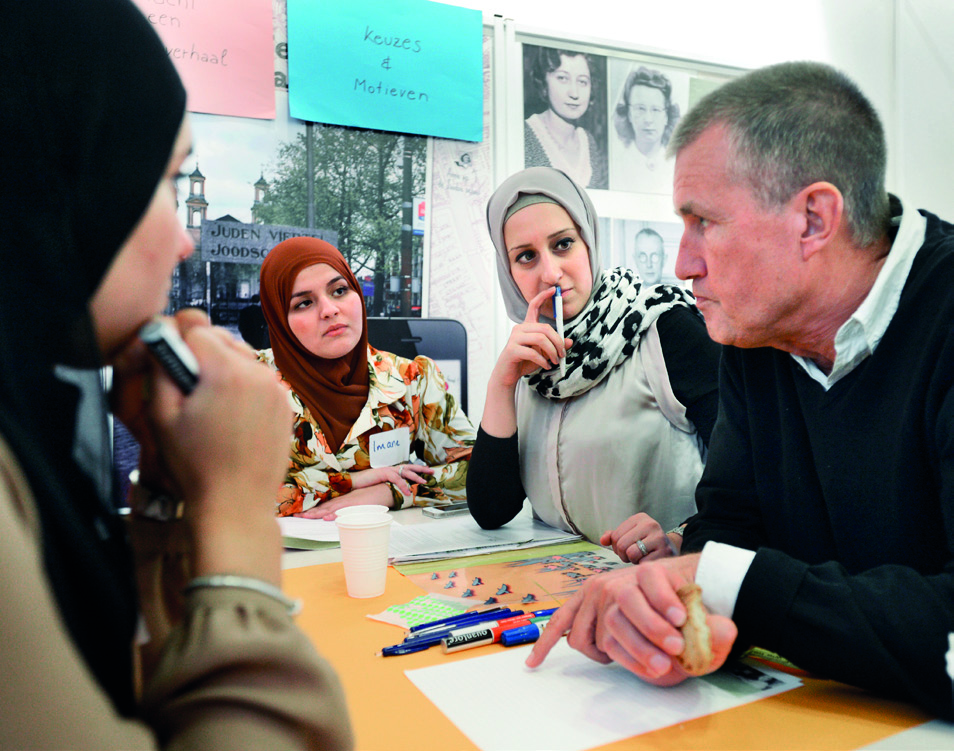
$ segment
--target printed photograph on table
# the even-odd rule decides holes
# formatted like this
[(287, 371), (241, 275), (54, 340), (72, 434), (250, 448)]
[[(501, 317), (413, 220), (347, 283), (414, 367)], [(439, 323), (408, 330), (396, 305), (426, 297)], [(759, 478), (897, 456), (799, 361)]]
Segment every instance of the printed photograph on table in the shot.
[(585, 188), (606, 189), (608, 184), (607, 157), (606, 57), (571, 50), (523, 44), (524, 143), (524, 167), (550, 166), (564, 171)]
[(613, 219), (612, 224), (608, 266), (629, 268), (635, 271), (645, 284), (685, 284), (675, 276), (675, 263), (683, 228), (681, 224), (674, 222), (659, 222)]
[(666, 148), (680, 117), (688, 111), (690, 78), (688, 73), (631, 60), (612, 58), (609, 62), (610, 121), (608, 145), (609, 161), (609, 189), (636, 193), (671, 194), (674, 168), (674, 160), (666, 158)]
[(534, 557), (528, 559), (456, 568), (408, 575), (409, 579), (428, 592), (457, 597), (475, 604), (517, 604), (528, 605), (567, 600), (590, 576), (624, 566), (613, 552), (600, 549), (593, 549), (554, 555)]

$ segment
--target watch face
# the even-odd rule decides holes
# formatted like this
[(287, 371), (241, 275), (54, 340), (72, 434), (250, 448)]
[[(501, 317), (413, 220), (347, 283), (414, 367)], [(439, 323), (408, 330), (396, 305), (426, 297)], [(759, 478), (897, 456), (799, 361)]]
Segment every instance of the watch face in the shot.
[(184, 505), (182, 501), (164, 493), (160, 493), (139, 483), (138, 469), (130, 473), (131, 489), (129, 497), (130, 510), (133, 514), (159, 521), (169, 521), (183, 518)]

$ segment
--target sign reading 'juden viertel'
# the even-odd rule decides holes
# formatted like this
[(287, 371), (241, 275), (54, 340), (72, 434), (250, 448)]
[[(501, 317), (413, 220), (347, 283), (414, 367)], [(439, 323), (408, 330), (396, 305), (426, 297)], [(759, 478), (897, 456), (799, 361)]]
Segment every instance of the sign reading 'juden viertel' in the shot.
[(201, 225), (200, 244), (200, 256), (203, 261), (210, 261), (232, 263), (260, 264), (272, 248), (279, 243), (292, 237), (305, 236), (316, 237), (337, 246), (337, 231), (280, 225), (247, 224), (233, 221), (211, 220), (203, 220)]

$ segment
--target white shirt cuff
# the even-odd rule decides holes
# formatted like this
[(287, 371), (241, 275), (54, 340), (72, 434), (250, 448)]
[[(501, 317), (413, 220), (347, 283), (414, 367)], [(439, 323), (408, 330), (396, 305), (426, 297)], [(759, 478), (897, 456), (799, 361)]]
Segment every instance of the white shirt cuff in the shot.
[(710, 541), (705, 544), (697, 568), (695, 580), (702, 590), (702, 601), (711, 613), (731, 618), (743, 580), (755, 556), (755, 552), (726, 544)]

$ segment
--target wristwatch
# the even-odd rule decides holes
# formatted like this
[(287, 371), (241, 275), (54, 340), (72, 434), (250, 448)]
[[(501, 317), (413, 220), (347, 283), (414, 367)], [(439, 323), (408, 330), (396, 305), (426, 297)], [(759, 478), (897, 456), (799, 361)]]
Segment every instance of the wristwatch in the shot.
[(172, 521), (182, 518), (184, 509), (183, 500), (174, 498), (166, 492), (141, 484), (139, 480), (139, 469), (134, 469), (129, 476), (130, 483), (129, 502), (131, 512), (137, 515), (159, 521)]

